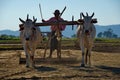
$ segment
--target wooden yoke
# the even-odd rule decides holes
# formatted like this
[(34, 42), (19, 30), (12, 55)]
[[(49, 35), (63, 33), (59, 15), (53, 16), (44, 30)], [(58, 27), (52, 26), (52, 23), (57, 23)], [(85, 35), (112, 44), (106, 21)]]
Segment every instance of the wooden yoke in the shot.
[[(83, 19), (80, 19), (76, 21), (59, 21), (47, 22), (39, 23), (35, 23), (35, 26), (38, 27), (48, 26), (53, 25), (63, 24), (64, 25), (82, 25), (84, 23)], [(97, 23), (97, 19), (95, 18), (96, 19), (92, 19), (92, 23)], [(20, 27), (24, 25), (23, 24), (19, 24)]]

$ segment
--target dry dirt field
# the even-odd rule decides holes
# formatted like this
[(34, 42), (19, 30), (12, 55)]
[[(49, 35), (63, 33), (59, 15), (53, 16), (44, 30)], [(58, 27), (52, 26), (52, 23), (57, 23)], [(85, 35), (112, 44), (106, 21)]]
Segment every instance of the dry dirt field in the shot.
[[(42, 60), (44, 51), (43, 49), (37, 49), (35, 56), (36, 58), (36, 65), (35, 69), (26, 68), (24, 62), (23, 62), (20, 64), (19, 65), (20, 61), (19, 54), (21, 53), (22, 58), (24, 58), (24, 54), (23, 50), (14, 50), (0, 51), (0, 80), (8, 79), (10, 80), (14, 79), (14, 80), (18, 79), (25, 80), (120, 80), (120, 53), (98, 52), (93, 51), (92, 54), (92, 65), (91, 67), (85, 66), (87, 67), (80, 67), (81, 59), (81, 51), (79, 50), (71, 50), (73, 49), (62, 50), (62, 59), (60, 60), (56, 58), (56, 52), (53, 53), (53, 58), (51, 59), (46, 58), (45, 60), (43, 58)], [(47, 53), (46, 57), (48, 56), (49, 51), (47, 51)]]

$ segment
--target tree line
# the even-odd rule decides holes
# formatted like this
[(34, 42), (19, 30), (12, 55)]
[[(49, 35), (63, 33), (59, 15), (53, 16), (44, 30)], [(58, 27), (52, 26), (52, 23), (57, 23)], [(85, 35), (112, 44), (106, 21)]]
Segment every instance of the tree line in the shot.
[(20, 38), (18, 36), (10, 35), (9, 35), (4, 34), (0, 35), (0, 40), (16, 40)]
[(109, 29), (103, 32), (99, 32), (97, 35), (98, 38), (118, 38), (118, 35), (112, 32), (114, 31), (110, 28)]
[[(97, 35), (97, 38), (119, 38), (117, 34), (113, 33), (113, 30), (111, 28), (107, 29), (107, 30), (103, 32), (99, 32)], [(76, 34), (74, 34), (70, 37), (75, 38), (76, 36)]]

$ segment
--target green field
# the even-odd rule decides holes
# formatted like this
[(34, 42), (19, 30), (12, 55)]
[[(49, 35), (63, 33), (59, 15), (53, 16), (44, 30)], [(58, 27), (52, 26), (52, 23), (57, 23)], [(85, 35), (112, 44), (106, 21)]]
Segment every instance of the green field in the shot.
[[(116, 39), (112, 38), (114, 39), (104, 38), (97, 38), (96, 37), (95, 42), (114, 42), (112, 43), (117, 42), (119, 42), (120, 44), (120, 39), (118, 39), (120, 38)], [(17, 44), (22, 42), (18, 39), (14, 39), (16, 40), (0, 40), (0, 44)], [(63, 38), (62, 41), (76, 41), (78, 39), (74, 38)], [(45, 41), (47, 41), (46, 39)]]
[[(113, 53), (113, 50), (119, 52), (120, 48), (120, 39), (106, 39), (96, 38), (95, 40), (95, 44), (93, 50), (96, 51), (106, 51), (107, 48), (108, 52), (111, 52), (111, 48)], [(19, 50), (23, 49), (21, 42), (18, 38), (17, 40), (0, 40), (0, 50)], [(79, 47), (79, 43), (78, 43), (76, 38), (66, 39), (68, 38), (63, 38), (62, 43), (62, 49), (81, 49)], [(45, 43), (49, 40), (44, 40), (41, 47), (41, 45), (38, 46), (38, 48), (40, 48), (44, 49), (45, 47)]]

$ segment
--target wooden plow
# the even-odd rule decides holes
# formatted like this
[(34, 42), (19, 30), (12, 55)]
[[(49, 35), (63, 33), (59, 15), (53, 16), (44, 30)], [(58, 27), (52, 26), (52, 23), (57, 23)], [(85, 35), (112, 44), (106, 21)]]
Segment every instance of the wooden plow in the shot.
[[(60, 21), (48, 22), (39, 23), (35, 23), (35, 27), (44, 27), (53, 25), (57, 25), (57, 27), (60, 27), (58, 26), (62, 24), (63, 25), (72, 25), (72, 29), (72, 31), (74, 26), (73, 25), (83, 25), (84, 22), (83, 19), (79, 19), (78, 21)], [(51, 36), (48, 36), (48, 40), (46, 44), (43, 58), (47, 57), (46, 56), (46, 51), (49, 43), (50, 37)], [(58, 43), (58, 45), (60, 53), (61, 53), (61, 38)], [(97, 19), (92, 19), (92, 23), (97, 23)], [(24, 24), (19, 24), (20, 27), (24, 26), (22, 25)], [(58, 33), (60, 33), (60, 32), (59, 28), (58, 28), (57, 32), (58, 30)], [(59, 36), (61, 34), (56, 35)], [(73, 20), (73, 16), (72, 19)]]

